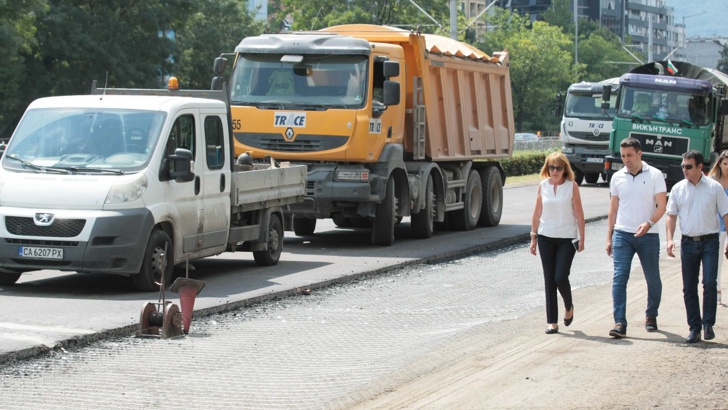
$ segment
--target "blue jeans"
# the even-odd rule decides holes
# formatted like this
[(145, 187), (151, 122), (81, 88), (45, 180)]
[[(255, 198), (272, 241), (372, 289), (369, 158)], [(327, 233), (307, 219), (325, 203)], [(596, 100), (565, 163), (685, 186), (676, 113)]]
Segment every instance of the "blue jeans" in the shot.
[[(717, 274), (719, 254), (719, 238), (717, 238), (697, 242), (683, 238), (681, 242), (681, 252), (684, 301), (690, 330), (700, 330), (702, 325), (715, 325), (717, 302)], [(701, 321), (700, 302), (698, 294), (698, 287), (701, 262), (703, 269), (703, 315)]]
[(647, 307), (645, 314), (650, 317), (657, 317), (661, 298), (662, 286), (659, 268), (659, 254), (660, 246), (658, 233), (649, 233), (637, 238), (631, 233), (615, 230), (612, 237), (612, 250), (614, 269), (614, 274), (612, 291), (613, 301), (613, 311), (615, 323), (621, 323), (626, 327), (627, 323), (626, 316), (626, 290), (631, 268), (632, 261), (635, 253), (638, 255), (644, 274), (647, 285), (648, 294)]

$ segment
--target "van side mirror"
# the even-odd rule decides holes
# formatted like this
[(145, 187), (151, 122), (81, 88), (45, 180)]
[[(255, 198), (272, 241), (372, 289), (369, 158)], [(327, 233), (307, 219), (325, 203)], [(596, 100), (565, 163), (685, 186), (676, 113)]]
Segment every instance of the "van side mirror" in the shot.
[(389, 78), (399, 76), (400, 72), (400, 66), (398, 62), (392, 61), (385, 61), (383, 64), (383, 74), (385, 78)]
[(169, 177), (179, 182), (186, 182), (194, 179), (194, 174), (191, 169), (192, 157), (191, 151), (183, 148), (177, 148), (174, 154), (167, 157), (168, 160), (171, 164), (171, 168), (169, 172)]
[(392, 81), (386, 80), (383, 85), (383, 103), (385, 106), (396, 105), (400, 104), (400, 83), (396, 81)]

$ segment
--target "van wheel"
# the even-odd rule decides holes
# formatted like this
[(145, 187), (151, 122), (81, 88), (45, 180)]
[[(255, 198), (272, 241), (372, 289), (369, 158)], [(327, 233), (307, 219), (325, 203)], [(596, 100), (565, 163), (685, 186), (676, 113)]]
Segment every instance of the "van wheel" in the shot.
[[(162, 266), (164, 266), (164, 272), (165, 280), (164, 287), (167, 288), (172, 281), (174, 254), (173, 244), (168, 235), (163, 230), (154, 230), (150, 236), (139, 273), (132, 276), (133, 285), (140, 291), (159, 291), (159, 287), (158, 283), (161, 283), (162, 271)], [(167, 253), (165, 256), (165, 244), (167, 249)]]
[(584, 179), (584, 174), (580, 171), (576, 169), (573, 170), (574, 174), (574, 182), (578, 185), (580, 186), (582, 183)]
[(493, 227), (498, 226), (501, 219), (503, 207), (503, 188), (501, 176), (497, 168), (493, 167), (489, 167), (480, 170), (483, 192), (483, 202), (481, 214), (478, 222), (478, 226), (489, 227)]
[(313, 235), (316, 225), (316, 218), (306, 218), (294, 216), (293, 221), (293, 227), (294, 233), (298, 236), (302, 236)]
[(279, 215), (273, 213), (270, 218), (268, 229), (268, 238), (267, 245), (268, 249), (259, 251), (254, 251), (253, 254), (255, 262), (260, 266), (271, 266), (277, 264), (280, 258), (282, 251), (284, 234), (282, 224)]
[(382, 202), (376, 206), (375, 217), (373, 222), (371, 239), (374, 245), (385, 246), (391, 246), (394, 240), (394, 228), (396, 220), (396, 207), (395, 184), (394, 179), (390, 177), (387, 183), (385, 196)]
[(433, 235), (434, 229), (435, 199), (432, 176), (428, 176), (425, 193), (425, 207), (419, 211), (420, 212), (411, 216), (411, 227), (414, 238), (429, 238)]
[(20, 277), (22, 273), (0, 273), (0, 285), (11, 285), (15, 284)]
[(599, 173), (591, 173), (589, 174), (585, 174), (584, 177), (585, 181), (590, 184), (596, 184), (598, 181), (599, 177)]
[(340, 228), (348, 228), (352, 227), (351, 221), (350, 218), (348, 218), (341, 216), (333, 216), (332, 219), (335, 225)]
[(476, 227), (481, 215), (483, 198), (482, 189), (483, 191), (480, 175), (476, 170), (472, 170), (468, 176), (463, 203), (463, 209), (454, 211), (451, 220), (452, 224), (456, 230), (467, 231), (474, 229)]

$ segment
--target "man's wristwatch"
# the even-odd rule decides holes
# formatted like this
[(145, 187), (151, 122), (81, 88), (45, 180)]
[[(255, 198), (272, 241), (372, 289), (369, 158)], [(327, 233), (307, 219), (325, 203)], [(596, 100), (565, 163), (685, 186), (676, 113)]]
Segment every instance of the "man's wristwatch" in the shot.
[(654, 226), (655, 224), (651, 219), (647, 219), (649, 220), (647, 221), (650, 226), (650, 228)]

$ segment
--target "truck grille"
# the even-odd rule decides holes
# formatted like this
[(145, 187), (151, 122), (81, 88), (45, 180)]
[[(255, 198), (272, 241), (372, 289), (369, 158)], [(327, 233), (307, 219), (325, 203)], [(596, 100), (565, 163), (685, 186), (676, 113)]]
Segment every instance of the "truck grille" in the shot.
[(338, 148), (344, 146), (348, 140), (348, 136), (328, 136), (301, 134), (296, 136), (292, 142), (285, 139), (283, 134), (235, 133), (235, 138), (241, 143), (251, 147), (272, 151), (285, 152), (312, 152), (323, 151)]
[(602, 141), (609, 141), (609, 132), (604, 132), (597, 136), (595, 136), (590, 132), (569, 132), (569, 136), (583, 140), (588, 141), (595, 141), (593, 142)]
[(50, 237), (75, 237), (81, 232), (85, 225), (86, 220), (82, 219), (55, 219), (51, 225), (47, 226), (39, 226), (35, 224), (33, 218), (27, 217), (19, 217), (7, 216), (5, 219), (6, 228), (10, 234), (27, 236)]
[(635, 138), (640, 142), (643, 152), (681, 157), (683, 153), (687, 152), (689, 148), (689, 139), (684, 137), (679, 137), (638, 133), (631, 133), (630, 136)]

